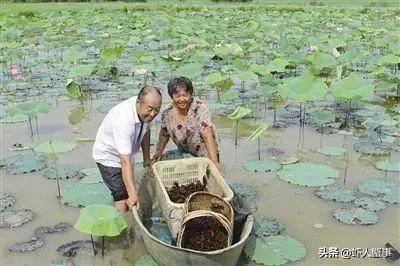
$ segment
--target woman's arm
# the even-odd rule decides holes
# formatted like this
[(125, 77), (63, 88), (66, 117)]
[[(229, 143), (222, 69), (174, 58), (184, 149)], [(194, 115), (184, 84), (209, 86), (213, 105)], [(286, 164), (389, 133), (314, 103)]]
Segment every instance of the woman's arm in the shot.
[(203, 138), (205, 142), (205, 146), (209, 156), (209, 159), (214, 163), (218, 170), (221, 170), (221, 167), (218, 158), (217, 148), (216, 143), (213, 132), (213, 128), (211, 127), (207, 127), (207, 128), (202, 131), (201, 130), (201, 135)]
[(164, 150), (170, 138), (170, 137), (167, 131), (163, 128), (160, 129), (158, 144), (157, 143), (157, 148), (152, 160), (153, 162), (158, 161), (161, 157)]

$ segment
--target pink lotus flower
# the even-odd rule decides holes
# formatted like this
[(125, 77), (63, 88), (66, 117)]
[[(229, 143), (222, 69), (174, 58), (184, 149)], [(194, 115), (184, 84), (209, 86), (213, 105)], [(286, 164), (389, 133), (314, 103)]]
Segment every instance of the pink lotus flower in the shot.
[(310, 53), (314, 52), (318, 50), (318, 47), (313, 45), (310, 45), (307, 50), (308, 53)]
[(11, 71), (10, 71), (12, 76), (16, 76), (20, 74), (20, 69), (17, 67), (11, 67)]
[(187, 45), (187, 49), (191, 49), (191, 50), (196, 48), (196, 44), (194, 43), (188, 43)]

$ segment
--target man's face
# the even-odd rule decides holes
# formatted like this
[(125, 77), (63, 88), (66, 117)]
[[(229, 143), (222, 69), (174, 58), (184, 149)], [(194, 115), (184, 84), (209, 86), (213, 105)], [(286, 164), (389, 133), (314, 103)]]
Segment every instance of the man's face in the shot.
[(137, 105), (137, 109), (138, 115), (141, 121), (145, 123), (149, 123), (157, 116), (160, 111), (162, 102), (161, 98), (158, 94), (152, 93), (148, 93), (142, 100), (138, 100)]

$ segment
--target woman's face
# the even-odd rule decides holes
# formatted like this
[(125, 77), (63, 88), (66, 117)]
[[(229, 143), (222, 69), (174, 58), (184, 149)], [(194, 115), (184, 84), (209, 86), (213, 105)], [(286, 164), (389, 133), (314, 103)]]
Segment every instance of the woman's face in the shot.
[(188, 108), (191, 102), (191, 94), (188, 92), (183, 88), (177, 88), (176, 92), (172, 95), (172, 99), (175, 106), (176, 106), (180, 109), (184, 109)]

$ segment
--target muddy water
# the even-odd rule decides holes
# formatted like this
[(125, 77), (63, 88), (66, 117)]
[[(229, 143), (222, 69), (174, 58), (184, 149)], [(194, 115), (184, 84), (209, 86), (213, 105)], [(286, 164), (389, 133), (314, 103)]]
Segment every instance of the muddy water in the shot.
[[(215, 120), (221, 140), (221, 156), (225, 173), (233, 180), (252, 187), (257, 191), (259, 208), (256, 217), (276, 217), (286, 229), (285, 233), (301, 241), (307, 249), (307, 255), (305, 259), (292, 265), (389, 265), (385, 260), (368, 258), (362, 259), (319, 259), (318, 249), (322, 247), (355, 248), (382, 248), (387, 241), (399, 247), (399, 234), (400, 214), (398, 205), (388, 204), (380, 215), (380, 223), (370, 226), (349, 226), (336, 221), (331, 214), (334, 209), (347, 205), (323, 200), (314, 196), (311, 189), (288, 184), (278, 179), (275, 173), (256, 174), (244, 170), (241, 166), (244, 162), (257, 159), (257, 143), (248, 144), (244, 141), (251, 129), (250, 125), (240, 124), (241, 134), (237, 148), (234, 144), (234, 134), (233, 123), (229, 120), (217, 117)], [(28, 208), (36, 214), (34, 220), (22, 226), (12, 229), (1, 229), (1, 265), (51, 265), (52, 260), (60, 260), (64, 258), (56, 252), (57, 247), (72, 240), (90, 240), (89, 236), (73, 230), (63, 233), (57, 233), (47, 236), (45, 246), (31, 253), (13, 254), (7, 250), (12, 243), (28, 240), (36, 227), (44, 225), (50, 226), (62, 222), (74, 223), (79, 215), (79, 209), (60, 204), (56, 198), (57, 190), (56, 181), (43, 178), (41, 172), (13, 176), (2, 169), (1, 174), (1, 192), (12, 192), (17, 196), (17, 202), (13, 209)], [(297, 127), (273, 129), (261, 140), (261, 150), (262, 158), (268, 158), (267, 148), (278, 148), (285, 151), (284, 156), (300, 156), (302, 161), (328, 164), (340, 170), (342, 177), (336, 183), (352, 189), (363, 179), (384, 176), (384, 172), (377, 170), (373, 165), (374, 161), (381, 158), (368, 157), (351, 151), (347, 168), (346, 183), (344, 179), (346, 161), (322, 156), (314, 151), (320, 146), (320, 135), (312, 129), (306, 127), (299, 141), (298, 137), (299, 131)], [(41, 142), (51, 139), (72, 140), (82, 137), (94, 137), (104, 115), (95, 109), (105, 101), (94, 101), (84, 107), (86, 114), (79, 116), (83, 109), (79, 104), (68, 102), (53, 103), (53, 110), (48, 114), (39, 116), (38, 124)], [(141, 239), (126, 248), (118, 247), (118, 241), (106, 241), (106, 252), (104, 258), (100, 256), (93, 256), (90, 252), (85, 255), (79, 255), (73, 261), (75, 265), (132, 265), (141, 256), (147, 253)], [(5, 158), (16, 153), (8, 149), (13, 142), (29, 141), (29, 130), (25, 122), (14, 124), (2, 124), (1, 157)], [(92, 142), (79, 143), (77, 149), (57, 156), (57, 162), (92, 167), (96, 166), (90, 157)], [(323, 135), (322, 145), (342, 145), (349, 142), (349, 137), (337, 135)], [(72, 131), (73, 126), (81, 128), (82, 132), (77, 134)], [(323, 229), (317, 229), (312, 226), (317, 223), (322, 224)], [(399, 154), (392, 154), (393, 160), (399, 160)], [(396, 174), (391, 173), (386, 176), (397, 178)], [(54, 163), (56, 159), (50, 159), (49, 164)], [(70, 179), (61, 184), (72, 183)], [(131, 216), (126, 218), (131, 222)], [(100, 239), (97, 240), (100, 248)], [(143, 171), (139, 169), (138, 175)]]

